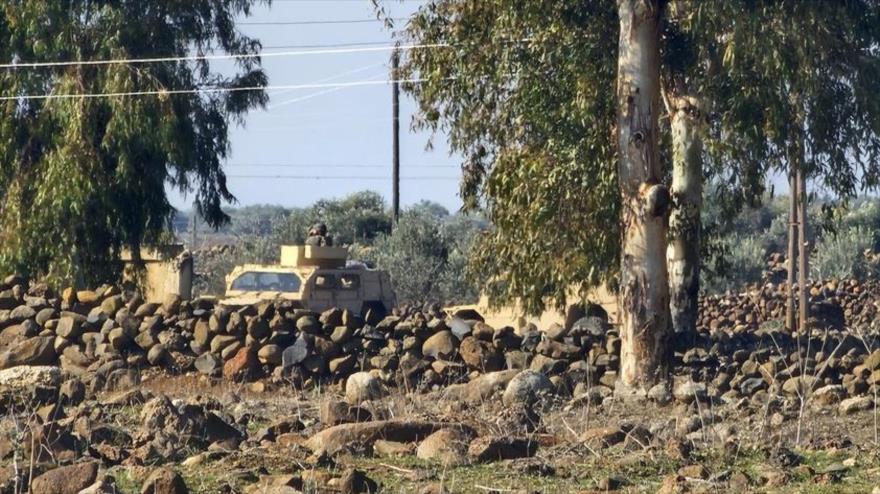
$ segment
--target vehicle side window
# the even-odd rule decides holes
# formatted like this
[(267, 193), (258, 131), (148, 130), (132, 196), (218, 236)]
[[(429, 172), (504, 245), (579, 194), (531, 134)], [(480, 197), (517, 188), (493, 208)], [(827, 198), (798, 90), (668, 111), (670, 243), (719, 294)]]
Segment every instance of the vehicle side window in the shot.
[(327, 274), (318, 274), (315, 279), (315, 287), (318, 289), (328, 290), (333, 289), (336, 285), (336, 280), (335, 276)]
[(301, 287), (301, 279), (297, 275), (288, 273), (281, 273), (279, 277), (281, 287), (281, 291), (291, 293), (299, 292)]
[(342, 274), (340, 277), (340, 288), (344, 290), (357, 290), (360, 286), (360, 276), (355, 274)]
[(232, 286), (232, 290), (240, 290), (247, 291), (256, 289), (256, 273), (248, 272), (241, 275), (233, 281)]
[(299, 291), (302, 283), (300, 278), (296, 275), (292, 273), (258, 272), (246, 272), (241, 275), (232, 282), (232, 290), (251, 291), (276, 291), (288, 293), (295, 293)]

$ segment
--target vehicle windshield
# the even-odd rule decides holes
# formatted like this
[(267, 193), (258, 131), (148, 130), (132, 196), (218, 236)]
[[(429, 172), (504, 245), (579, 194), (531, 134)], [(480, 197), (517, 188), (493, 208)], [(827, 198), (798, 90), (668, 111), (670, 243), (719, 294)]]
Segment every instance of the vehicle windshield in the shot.
[(248, 291), (275, 291), (289, 293), (295, 293), (299, 291), (301, 286), (301, 280), (296, 274), (288, 273), (250, 271), (242, 274), (233, 281), (231, 288), (233, 290)]

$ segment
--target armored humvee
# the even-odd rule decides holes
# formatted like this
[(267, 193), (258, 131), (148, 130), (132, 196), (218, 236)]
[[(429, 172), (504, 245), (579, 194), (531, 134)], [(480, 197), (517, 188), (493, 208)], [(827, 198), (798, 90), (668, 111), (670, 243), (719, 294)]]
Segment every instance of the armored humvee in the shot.
[(368, 311), (381, 317), (390, 312), (397, 303), (389, 275), (385, 271), (369, 269), (364, 264), (348, 263), (348, 249), (343, 247), (307, 245), (281, 246), (281, 261), (279, 265), (249, 265), (237, 266), (226, 278), (226, 295), (221, 304), (233, 306), (243, 306), (266, 300), (290, 300), (297, 306), (318, 312), (334, 307), (350, 310), (358, 314), (366, 315)]

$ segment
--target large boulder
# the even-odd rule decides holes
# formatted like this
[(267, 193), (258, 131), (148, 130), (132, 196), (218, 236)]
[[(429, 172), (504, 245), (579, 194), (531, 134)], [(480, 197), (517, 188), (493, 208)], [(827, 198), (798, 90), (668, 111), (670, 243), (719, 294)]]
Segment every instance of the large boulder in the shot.
[(182, 300), (181, 296), (177, 294), (169, 293), (165, 298), (163, 302), (162, 307), (163, 312), (166, 316), (175, 315), (180, 309), (181, 304)]
[(153, 471), (142, 485), (141, 494), (188, 494), (188, 489), (182, 477), (171, 468), (161, 467)]
[(696, 400), (702, 401), (706, 399), (707, 393), (707, 388), (704, 383), (696, 382), (690, 380), (686, 380), (681, 382), (676, 383), (673, 388), (673, 395), (677, 401), (685, 403), (690, 403)]
[(223, 372), (224, 378), (231, 380), (249, 379), (255, 372), (258, 367), (259, 363), (257, 358), (255, 349), (251, 347), (242, 347), (237, 352), (234, 357), (227, 361), (224, 366)]
[(109, 317), (113, 317), (124, 305), (124, 301), (122, 295), (116, 295), (107, 298), (102, 301), (100, 307), (101, 311)]
[(0, 370), (0, 389), (10, 391), (33, 389), (39, 386), (55, 387), (61, 382), (61, 372), (59, 367), (53, 366), (19, 366), (7, 369)]
[(458, 350), (462, 359), (467, 365), (473, 369), (485, 372), (491, 372), (500, 370), (503, 366), (504, 360), (502, 356), (491, 343), (479, 340), (473, 336), (468, 336), (463, 339)]
[(456, 401), (460, 401), (468, 403), (479, 403), (490, 398), (493, 394), (506, 388), (509, 383), (520, 371), (514, 369), (483, 374), (476, 378), (466, 383), (449, 385), (443, 392), (443, 398), (447, 400)]
[(222, 360), (214, 354), (209, 352), (206, 352), (201, 355), (195, 360), (194, 365), (197, 371), (203, 374), (211, 376), (219, 374), (223, 366)]
[(348, 402), (354, 405), (360, 404), (361, 402), (375, 400), (381, 398), (387, 394), (387, 392), (381, 382), (368, 372), (359, 372), (347, 377), (345, 389), (345, 395)]
[(853, 397), (842, 400), (839, 405), (838, 410), (840, 415), (848, 415), (872, 409), (875, 405), (873, 398), (869, 396), (860, 396), (858, 397)]
[(599, 338), (604, 337), (609, 328), (608, 320), (601, 317), (593, 316), (589, 316), (576, 320), (571, 327), (570, 334), (578, 336), (582, 336), (584, 335)]
[(372, 414), (367, 410), (358, 406), (352, 406), (345, 402), (333, 400), (327, 400), (320, 405), (320, 421), (325, 426), (333, 426), (346, 423), (365, 422), (372, 420)]
[(158, 344), (151, 347), (147, 354), (147, 359), (150, 364), (156, 366), (162, 365), (167, 362), (169, 357), (169, 353), (166, 346), (162, 344)]
[(311, 340), (304, 335), (300, 335), (295, 341), (294, 344), (286, 348), (282, 353), (282, 365), (283, 369), (289, 369), (296, 365), (302, 364), (309, 356), (311, 352), (312, 346)]
[(98, 472), (98, 462), (87, 462), (53, 469), (45, 473), (34, 479), (30, 490), (31, 494), (77, 494), (82, 490), (87, 488), (94, 484), (97, 478)]
[(276, 365), (281, 364), (283, 359), (283, 350), (277, 345), (271, 343), (260, 348), (257, 356), (261, 364)]
[(519, 404), (527, 406), (533, 405), (544, 396), (552, 393), (554, 389), (554, 385), (546, 375), (530, 370), (524, 370), (515, 376), (508, 384), (502, 396), (502, 400), (504, 404), (509, 406)]
[(433, 460), (449, 466), (462, 464), (467, 461), (467, 456), (468, 446), (473, 436), (471, 431), (460, 428), (446, 428), (437, 431), (421, 441), (416, 451), (417, 458), (425, 460)]
[(474, 462), (490, 462), (495, 461), (530, 457), (534, 456), (538, 448), (538, 443), (532, 439), (506, 436), (493, 437), (491, 436), (485, 436), (475, 439), (469, 446), (468, 451), (468, 455)]
[(33, 319), (36, 315), (36, 310), (26, 305), (22, 305), (15, 308), (10, 312), (9, 317), (9, 321), (16, 324), (24, 321), (29, 319)]
[(305, 442), (305, 446), (317, 453), (322, 452), (333, 455), (343, 450), (350, 445), (357, 444), (369, 447), (376, 441), (381, 439), (399, 442), (409, 442), (418, 441), (423, 439), (437, 430), (451, 426), (443, 423), (400, 419), (391, 420), (343, 424), (331, 427), (315, 434)]
[(423, 343), (422, 350), (422, 354), (427, 357), (431, 357), (435, 359), (447, 359), (453, 356), (456, 351), (456, 343), (455, 338), (450, 331), (440, 331), (429, 338)]
[(40, 366), (53, 364), (57, 360), (57, 356), (54, 346), (55, 337), (48, 336), (44, 337), (35, 337), (24, 340), (14, 345), (0, 355), (0, 370), (22, 365)]
[(77, 339), (82, 334), (80, 320), (74, 317), (68, 316), (64, 316), (58, 322), (55, 331), (57, 335), (72, 341)]

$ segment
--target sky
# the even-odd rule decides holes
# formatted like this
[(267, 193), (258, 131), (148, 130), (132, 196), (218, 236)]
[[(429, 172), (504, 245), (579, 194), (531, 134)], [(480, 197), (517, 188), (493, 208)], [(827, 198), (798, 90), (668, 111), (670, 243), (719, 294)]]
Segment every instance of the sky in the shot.
[[(392, 127), (391, 88), (389, 84), (339, 89), (311, 89), (270, 91), (269, 108), (248, 113), (244, 127), (231, 128), (230, 135), (232, 151), (226, 167), (229, 188), (238, 200), (237, 205), (274, 204), (290, 207), (310, 205), (318, 199), (340, 197), (361, 190), (374, 190), (391, 201)], [(240, 19), (239, 30), (262, 41), (265, 53), (296, 51), (303, 45), (392, 42), (392, 34), (376, 17), (370, 0), (274, 0), (271, 7), (259, 6), (250, 17)], [(413, 133), (409, 128), (416, 103), (401, 93), (401, 203), (403, 207), (425, 200), (434, 201), (453, 211), (462, 206), (458, 195), (459, 159), (449, 156), (445, 135), (435, 137), (433, 150), (426, 151), (431, 133)], [(358, 81), (388, 81), (390, 68), (390, 51), (263, 57), (263, 64), (271, 85), (288, 85), (338, 83)], [(388, 13), (395, 18), (408, 17), (424, 2), (417, 0), (389, 0), (384, 3)], [(169, 191), (174, 205), (180, 209), (190, 209), (193, 198)], [(269, 22), (348, 21), (363, 21), (358, 23), (297, 25), (261, 24)]]

